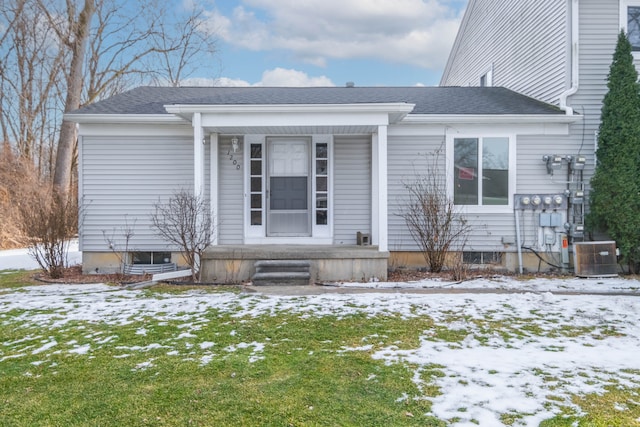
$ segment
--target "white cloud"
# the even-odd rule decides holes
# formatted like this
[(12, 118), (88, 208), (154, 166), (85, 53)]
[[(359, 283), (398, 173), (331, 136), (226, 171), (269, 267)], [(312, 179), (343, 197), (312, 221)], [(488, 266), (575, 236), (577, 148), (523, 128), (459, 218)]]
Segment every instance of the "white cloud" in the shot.
[(237, 87), (262, 86), (299, 87), (324, 86), (336, 86), (327, 76), (312, 77), (302, 71), (291, 69), (278, 68), (264, 71), (259, 82), (251, 83), (244, 80), (222, 77), (214, 79), (204, 78), (192, 78), (181, 81), (181, 86), (193, 86), (208, 87), (212, 86)]
[(276, 69), (263, 71), (261, 82), (255, 85), (258, 86), (293, 86), (298, 87), (321, 86), (335, 86), (331, 80), (327, 76), (311, 77), (304, 72), (292, 69), (274, 68)]
[(306, 62), (317, 65), (324, 65), (328, 59), (362, 58), (379, 59), (394, 63), (414, 65), (435, 70), (444, 65), (458, 28), (465, 0), (448, 1), (444, 0), (319, 0), (240, 0), (241, 5), (237, 6), (228, 17), (216, 10), (209, 13), (209, 27), (219, 37), (232, 45), (256, 51), (285, 50)]

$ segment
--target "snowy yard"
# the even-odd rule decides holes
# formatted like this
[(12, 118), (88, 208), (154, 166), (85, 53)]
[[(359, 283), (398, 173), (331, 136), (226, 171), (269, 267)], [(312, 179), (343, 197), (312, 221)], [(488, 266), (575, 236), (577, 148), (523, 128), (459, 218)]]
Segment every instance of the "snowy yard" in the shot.
[[(502, 277), (491, 280), (483, 279), (456, 285), (431, 282), (404, 284), (370, 284), (379, 287), (423, 287), (528, 288), (539, 292), (513, 293), (451, 293), (429, 294), (390, 292), (296, 296), (270, 296), (258, 294), (212, 293), (199, 290), (171, 293), (126, 290), (102, 285), (52, 285), (0, 290), (0, 326), (14, 325), (24, 331), (19, 338), (0, 342), (0, 370), (23, 358), (35, 359), (31, 366), (50, 366), (54, 356), (69, 355), (90, 358), (102, 349), (112, 345), (113, 358), (125, 358), (154, 351), (182, 360), (191, 359), (204, 366), (241, 349), (253, 366), (267, 362), (279, 344), (266, 337), (259, 341), (234, 335), (222, 349), (215, 336), (200, 336), (200, 331), (216, 320), (207, 312), (238, 319), (267, 318), (284, 315), (304, 319), (331, 316), (340, 319), (358, 315), (373, 319), (382, 316), (393, 316), (405, 320), (429, 318), (434, 326), (417, 332), (418, 344), (411, 347), (390, 342), (375, 334), (364, 334), (357, 345), (342, 346), (338, 353), (362, 352), (386, 366), (400, 364), (412, 371), (413, 387), (395, 397), (397, 402), (423, 400), (431, 401), (431, 413), (411, 416), (429, 415), (457, 426), (502, 426), (506, 415), (514, 414), (512, 425), (535, 426), (569, 408), (576, 417), (584, 414), (571, 397), (605, 392), (606, 385), (630, 389), (633, 397), (616, 403), (616, 411), (637, 413), (640, 408), (640, 335), (640, 282), (622, 279), (558, 280), (537, 279), (523, 282)], [(146, 325), (150, 319), (160, 325), (177, 321), (180, 326), (173, 335), (142, 345), (115, 345), (117, 334), (90, 333), (66, 342), (57, 337), (64, 331), (100, 324), (116, 328), (131, 324)], [(553, 295), (552, 290), (573, 290), (577, 288), (585, 291), (614, 292), (618, 295)], [(142, 371), (155, 369), (153, 356), (131, 368)], [(152, 326), (136, 326), (136, 334), (144, 337)], [(427, 391), (435, 386), (439, 391), (436, 396)], [(429, 375), (435, 368), (439, 375)]]

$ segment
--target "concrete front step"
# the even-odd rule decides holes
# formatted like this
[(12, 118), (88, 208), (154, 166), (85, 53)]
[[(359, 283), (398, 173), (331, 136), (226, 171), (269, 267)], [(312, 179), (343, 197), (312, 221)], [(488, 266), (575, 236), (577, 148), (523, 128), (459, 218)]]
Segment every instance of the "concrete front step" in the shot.
[(310, 285), (311, 276), (309, 272), (258, 272), (252, 276), (252, 282), (254, 286), (278, 286), (301, 285)]
[(257, 273), (278, 272), (310, 272), (311, 262), (307, 260), (260, 260), (253, 263)]

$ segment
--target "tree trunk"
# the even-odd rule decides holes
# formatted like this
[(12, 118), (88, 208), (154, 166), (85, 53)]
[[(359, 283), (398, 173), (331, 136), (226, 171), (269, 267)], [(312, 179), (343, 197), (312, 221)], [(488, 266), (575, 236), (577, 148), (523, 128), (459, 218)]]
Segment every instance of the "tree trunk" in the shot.
[[(95, 0), (85, 0), (84, 6), (75, 24), (71, 30), (67, 43), (71, 50), (71, 60), (69, 72), (67, 76), (67, 94), (65, 102), (65, 113), (79, 109), (83, 85), (83, 67), (86, 48), (90, 33), (90, 23), (95, 10)], [(62, 121), (58, 144), (53, 182), (55, 190), (61, 195), (67, 195), (71, 184), (71, 171), (76, 135), (74, 123), (64, 120)]]

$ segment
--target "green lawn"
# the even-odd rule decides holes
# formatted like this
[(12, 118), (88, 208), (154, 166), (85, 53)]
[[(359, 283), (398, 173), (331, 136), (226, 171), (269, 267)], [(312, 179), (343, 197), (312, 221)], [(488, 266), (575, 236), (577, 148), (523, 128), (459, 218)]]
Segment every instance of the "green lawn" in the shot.
[[(94, 309), (74, 296), (62, 299), (63, 306), (5, 308), (1, 302), (6, 295), (20, 296), (27, 279), (23, 273), (0, 274), (0, 417), (0, 426), (438, 426), (454, 425), (459, 418), (438, 419), (431, 414), (431, 399), (442, 392), (434, 381), (444, 375), (442, 366), (425, 364), (418, 369), (411, 363), (389, 363), (371, 356), (382, 349), (412, 350), (426, 337), (455, 346), (466, 338), (458, 326), (444, 327), (428, 315), (403, 316), (389, 312), (373, 315), (356, 311), (342, 314), (307, 315), (304, 311), (264, 310), (252, 315), (245, 313), (264, 302), (259, 297), (223, 291), (221, 308), (194, 306), (181, 313), (169, 305), (150, 316), (141, 311), (129, 313), (121, 306), (122, 316), (74, 320), (75, 311)], [(543, 426), (640, 426), (640, 388), (619, 385), (602, 394), (575, 395), (572, 402), (583, 411), (558, 403), (563, 412), (544, 421)], [(165, 287), (135, 293), (129, 301), (142, 305), (146, 302), (174, 304), (176, 296), (187, 302), (192, 296), (218, 292), (217, 288), (195, 289)], [(477, 321), (477, 330), (514, 340), (547, 332), (533, 328), (522, 332), (520, 319)], [(566, 326), (553, 332), (567, 337), (594, 334), (593, 330)], [(506, 412), (499, 417), (504, 425), (517, 425), (525, 414)], [(103, 304), (120, 303), (119, 293), (102, 292)], [(449, 322), (471, 321), (462, 315), (451, 312)], [(553, 402), (553, 387), (547, 399)]]

